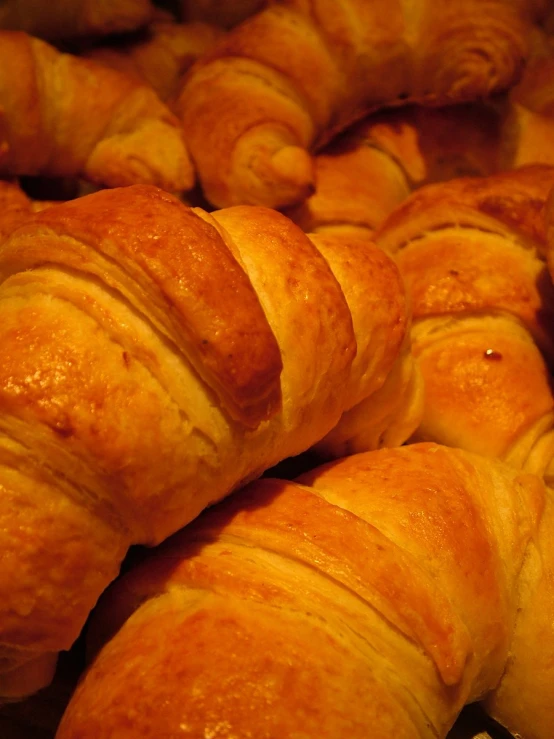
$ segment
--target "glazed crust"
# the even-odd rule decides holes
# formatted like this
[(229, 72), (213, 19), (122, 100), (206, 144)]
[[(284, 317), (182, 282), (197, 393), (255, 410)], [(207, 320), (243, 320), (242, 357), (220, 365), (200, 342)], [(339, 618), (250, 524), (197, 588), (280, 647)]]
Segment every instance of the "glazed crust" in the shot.
[[(545, 489), (537, 477), (522, 475), (501, 463), (435, 445), (423, 444), (352, 456), (306, 474), (295, 483), (267, 479), (253, 484), (205, 514), (111, 589), (98, 608), (90, 631), (96, 647), (107, 641), (78, 687), (61, 724), (57, 739), (94, 736), (199, 736), (221, 726), (232, 735), (281, 736), (366, 737), (369, 726), (374, 737), (444, 737), (465, 702), (477, 699), (496, 686), (506, 666), (518, 610), (529, 605), (518, 589), (521, 567), (530, 546), (534, 547), (545, 502)], [(527, 725), (524, 713), (513, 724), (524, 735)], [(547, 739), (548, 724), (535, 736)], [(541, 698), (547, 711), (549, 696), (544, 690)]]
[(433, 440), (502, 458), (536, 472), (550, 475), (554, 403), (550, 370), (553, 358), (554, 292), (545, 261), (545, 204), (554, 180), (554, 168), (533, 166), (488, 177), (466, 178), (420, 188), (387, 218), (375, 235), (377, 243), (394, 255), (410, 296), (413, 312), (412, 347), (425, 381), (425, 407), (422, 423), (413, 438)]
[(442, 107), (408, 106), (371, 115), (348, 129), (314, 157), (317, 187), (315, 193), (298, 205), (284, 211), (305, 230), (332, 233), (355, 232), (370, 238), (375, 230), (412, 191), (425, 185), (467, 176), (482, 177), (540, 162), (550, 166), (554, 165), (554, 125), (552, 117), (534, 111), (518, 103), (518, 91), (528, 82), (524, 79), (505, 96), (498, 96), (481, 101)]
[[(376, 246), (372, 255), (356, 242), (318, 250), (313, 242), (285, 216), (266, 208), (244, 205), (211, 214), (184, 206), (174, 197), (149, 185), (101, 191), (39, 212), (13, 232), (0, 249), (1, 311), (0, 405), (2, 412), (0, 444), (0, 478), (7, 507), (2, 512), (7, 570), (0, 578), (10, 589), (1, 599), (2, 693), (9, 695), (36, 689), (31, 667), (73, 643), (97, 597), (115, 575), (130, 544), (156, 544), (196, 517), (201, 510), (283, 459), (302, 453), (333, 428), (347, 408), (374, 392), (384, 382), (403, 344), (408, 319), (404, 291), (395, 265)], [(375, 311), (363, 312), (364, 294), (380, 295), (387, 289), (390, 312), (375, 299)], [(35, 525), (40, 533), (26, 536)]]

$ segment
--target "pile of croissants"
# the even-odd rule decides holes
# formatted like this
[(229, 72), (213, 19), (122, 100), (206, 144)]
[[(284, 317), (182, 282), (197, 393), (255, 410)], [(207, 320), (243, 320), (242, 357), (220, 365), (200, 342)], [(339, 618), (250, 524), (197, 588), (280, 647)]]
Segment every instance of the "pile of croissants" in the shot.
[(0, 737), (12, 739), (549, 739), (554, 737), (554, 8), (552, 0), (159, 0), (4, 0), (0, 5)]

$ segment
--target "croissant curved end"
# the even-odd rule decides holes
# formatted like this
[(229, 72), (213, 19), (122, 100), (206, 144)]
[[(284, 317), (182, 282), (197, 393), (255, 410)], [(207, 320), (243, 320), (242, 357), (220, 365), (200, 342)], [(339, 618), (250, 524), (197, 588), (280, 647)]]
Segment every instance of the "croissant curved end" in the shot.
[(307, 152), (299, 147), (293, 146), (287, 146), (275, 153), (271, 159), (271, 165), (275, 173), (276, 177), (291, 185), (296, 185), (300, 188), (311, 185), (312, 175), (312, 162), (311, 158)]
[(314, 161), (309, 152), (300, 146), (288, 144), (268, 147), (255, 131), (252, 135), (245, 135), (237, 144), (232, 169), (236, 202), (260, 205), (277, 209), (302, 202), (315, 191)]
[(114, 135), (99, 142), (92, 152), (86, 164), (84, 172), (85, 176), (93, 182), (109, 187), (123, 187), (139, 183), (153, 185), (170, 192), (181, 192), (190, 190), (194, 186), (195, 174), (191, 160), (180, 130), (169, 122), (151, 120), (147, 124), (127, 133)]

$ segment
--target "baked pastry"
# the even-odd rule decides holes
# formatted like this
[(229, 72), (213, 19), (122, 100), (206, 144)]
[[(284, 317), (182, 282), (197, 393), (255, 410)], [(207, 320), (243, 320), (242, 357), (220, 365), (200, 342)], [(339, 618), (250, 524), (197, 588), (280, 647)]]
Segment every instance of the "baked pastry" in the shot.
[(103, 190), (42, 211), (11, 234), (0, 249), (0, 426), (2, 559), (0, 565), (0, 696), (13, 697), (32, 692), (49, 680), (59, 650), (71, 646), (101, 592), (116, 575), (130, 544), (155, 545), (197, 516), (201, 510), (285, 458), (301, 453), (329, 432), (345, 412), (384, 383), (404, 345), (409, 317), (402, 281), (390, 257), (364, 243), (327, 242), (322, 253), (296, 225), (275, 210), (243, 205), (213, 213), (188, 208), (156, 187), (136, 186)]
[[(369, 239), (384, 219), (415, 189), (430, 182), (446, 180), (464, 175), (488, 175), (499, 168), (498, 143), (501, 139), (501, 119), (497, 109), (490, 101), (435, 108), (412, 105), (371, 115), (345, 131), (314, 157), (317, 187), (314, 193), (303, 202), (285, 209), (285, 213), (305, 231), (325, 233), (356, 233)], [(551, 136), (554, 144), (554, 125)]]
[(140, 183), (156, 185), (170, 191), (180, 191), (192, 188), (194, 176), (178, 120), (159, 99), (150, 87), (105, 66), (61, 52), (45, 42), (21, 32), (0, 31), (0, 128), (0, 178), (27, 175), (43, 175), (53, 177), (81, 177), (99, 185), (111, 187)]
[[(486, 699), (492, 711), (520, 736), (549, 739), (554, 731), (548, 663), (553, 654), (551, 630), (541, 628), (554, 617), (552, 595), (554, 556), (551, 533), (553, 499), (537, 477), (520, 473), (497, 461), (429, 443), (356, 455), (312, 471), (292, 483), (274, 479), (257, 481), (205, 514), (129, 573), (104, 596), (89, 629), (92, 650), (105, 643), (77, 688), (59, 728), (57, 739), (105, 736), (196, 737), (224, 732), (227, 736), (302, 736), (322, 739), (379, 737), (444, 738), (465, 703)], [(527, 668), (535, 657), (540, 663), (537, 670)]]
[[(414, 190), (426, 184), (445, 181), (462, 176), (485, 176), (535, 163), (554, 166), (554, 117), (544, 111), (536, 111), (519, 101), (532, 104), (524, 95), (538, 89), (537, 72), (546, 72), (554, 60), (552, 56), (533, 66), (517, 86), (511, 89), (510, 94), (482, 101), (439, 108), (411, 106), (372, 115), (347, 130), (314, 157), (317, 187), (315, 193), (301, 203), (283, 211), (306, 231), (365, 234), (369, 238), (384, 219)], [(546, 108), (547, 91), (541, 87), (542, 99)], [(554, 107), (554, 93), (550, 99)]]
[(497, 457), (552, 479), (554, 451), (554, 400), (550, 370), (554, 357), (554, 291), (545, 260), (545, 202), (554, 182), (554, 168), (537, 165), (481, 178), (463, 178), (420, 188), (388, 217), (375, 234), (375, 242), (394, 255), (410, 297), (413, 314), (412, 349), (424, 377), (425, 399), (423, 420), (412, 439), (435, 441)]
[(528, 37), (544, 3), (507, 0), (457, 0), (442, 5), (422, 0), (409, 7), (387, 0), (342, 0), (338, 2), (291, 0), (270, 5), (227, 33), (220, 43), (197, 63), (186, 80), (177, 106), (206, 198), (218, 208), (239, 203), (254, 203), (280, 208), (300, 202), (313, 192), (315, 184), (311, 152), (320, 148), (351, 123), (380, 108), (411, 102), (439, 105), (483, 98), (515, 83), (528, 50)]

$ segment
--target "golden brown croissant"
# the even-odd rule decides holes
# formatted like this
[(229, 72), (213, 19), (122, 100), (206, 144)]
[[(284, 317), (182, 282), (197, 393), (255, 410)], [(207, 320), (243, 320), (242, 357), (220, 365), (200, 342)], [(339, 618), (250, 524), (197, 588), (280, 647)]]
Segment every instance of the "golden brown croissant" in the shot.
[(182, 85), (182, 77), (196, 59), (209, 50), (222, 35), (222, 31), (217, 26), (201, 22), (177, 23), (166, 20), (156, 20), (138, 36), (118, 38), (118, 42), (94, 47), (85, 53), (86, 58), (95, 60), (131, 75), (140, 81), (147, 82), (163, 101), (172, 101)]
[[(0, 252), (0, 430), (0, 484), (3, 488), (0, 524), (3, 539), (0, 578), (0, 696), (28, 694), (47, 680), (58, 650), (70, 647), (100, 593), (116, 575), (122, 559), (131, 543), (156, 544), (195, 517), (205, 507), (278, 462), (306, 450), (333, 428), (343, 413), (384, 384), (404, 346), (409, 317), (403, 287), (396, 265), (377, 246), (328, 240), (319, 250), (287, 217), (264, 207), (240, 206), (210, 214), (185, 207), (175, 197), (147, 185), (101, 191), (40, 212), (3, 242)], [(382, 398), (395, 411), (397, 398)]]
[[(554, 502), (538, 477), (520, 473), (497, 461), (429, 443), (356, 455), (314, 470), (292, 483), (274, 479), (257, 481), (206, 513), (116, 584), (101, 602), (90, 632), (93, 643), (107, 641), (79, 685), (59, 728), (57, 739), (97, 737), (197, 737), (201, 736), (411, 739), (444, 738), (465, 703), (486, 699), (491, 711), (522, 737), (548, 739), (554, 735), (551, 686), (547, 666), (554, 653), (552, 634), (542, 627), (553, 619), (554, 550), (551, 534)], [(537, 655), (542, 669), (527, 669)], [(507, 694), (520, 690), (518, 706)]]
[(302, 201), (314, 188), (313, 162), (309, 152), (323, 146), (337, 133), (373, 110), (409, 101), (438, 105), (480, 98), (511, 85), (516, 79), (527, 51), (527, 38), (540, 3), (508, 0), (460, 0), (439, 4), (421, 0), (408, 6), (389, 0), (291, 0), (270, 5), (229, 32), (215, 48), (196, 64), (185, 82), (178, 107), (206, 198), (218, 207), (244, 202), (283, 207)]
[(97, 63), (61, 53), (47, 43), (21, 32), (0, 31), (0, 96), (0, 176), (37, 175), (60, 176), (79, 176), (106, 187), (141, 183), (154, 184), (170, 191), (180, 191), (192, 187), (194, 177), (179, 122), (148, 86)]
[(375, 241), (395, 257), (411, 300), (413, 313), (412, 346), (424, 379), (425, 401), (422, 423), (413, 438), (436, 441), (504, 459), (532, 471), (552, 477), (554, 453), (554, 398), (550, 370), (554, 357), (554, 289), (545, 264), (545, 202), (554, 182), (554, 168), (537, 165), (484, 178), (464, 178), (421, 188), (394, 211), (376, 232)]
[(498, 143), (501, 137), (499, 115), (490, 103), (469, 103), (441, 108), (410, 106), (371, 115), (345, 131), (314, 157), (317, 187), (315, 193), (298, 205), (285, 209), (285, 213), (306, 231), (326, 233), (356, 233), (369, 238), (382, 221), (415, 189), (428, 182), (447, 180), (457, 176), (490, 174), (498, 168)]
[(133, 30), (146, 24), (153, 15), (154, 9), (150, 0), (51, 0), (44, 2), (33, 0), (3, 0), (0, 6), (0, 29), (19, 30), (50, 40), (74, 38), (79, 36), (102, 35)]
[(509, 96), (497, 96), (490, 100), (438, 108), (411, 106), (372, 115), (350, 128), (314, 157), (317, 186), (315, 193), (298, 205), (285, 209), (285, 213), (306, 231), (364, 234), (369, 237), (385, 218), (415, 189), (429, 183), (443, 181), (462, 176), (485, 176), (534, 163), (554, 165), (554, 117), (534, 111), (516, 101), (530, 81), (530, 75), (525, 75), (524, 80), (512, 90)]

